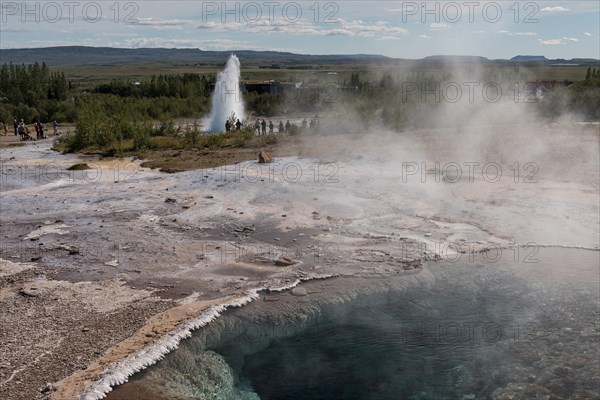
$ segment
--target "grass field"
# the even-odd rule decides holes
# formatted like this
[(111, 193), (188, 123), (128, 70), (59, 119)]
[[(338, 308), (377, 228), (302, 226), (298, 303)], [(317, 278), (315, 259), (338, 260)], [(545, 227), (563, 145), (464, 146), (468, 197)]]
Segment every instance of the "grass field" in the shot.
[[(351, 73), (359, 73), (362, 81), (378, 82), (384, 74), (390, 74), (395, 78), (402, 80), (414, 73), (422, 72), (426, 76), (431, 76), (439, 78), (453, 72), (439, 62), (422, 60), (416, 61), (402, 61), (395, 65), (314, 65), (301, 68), (260, 68), (256, 66), (242, 66), (242, 80), (306, 81), (316, 78), (320, 83), (331, 82), (342, 84), (350, 81)], [(203, 66), (185, 65), (172, 65), (167, 63), (155, 64), (96, 66), (70, 66), (57, 68), (65, 73), (72, 82), (78, 84), (82, 88), (90, 87), (115, 79), (128, 79), (132, 81), (138, 81), (148, 79), (153, 75), (164, 75), (190, 73), (204, 74), (208, 76), (216, 76), (220, 69), (212, 65)], [(528, 81), (543, 80), (571, 80), (576, 81), (584, 79), (588, 66), (564, 65), (530, 64), (499, 61), (475, 65), (471, 63), (457, 64), (455, 73), (483, 72), (484, 76), (489, 75), (492, 80), (494, 76), (506, 76), (516, 71), (525, 75)]]

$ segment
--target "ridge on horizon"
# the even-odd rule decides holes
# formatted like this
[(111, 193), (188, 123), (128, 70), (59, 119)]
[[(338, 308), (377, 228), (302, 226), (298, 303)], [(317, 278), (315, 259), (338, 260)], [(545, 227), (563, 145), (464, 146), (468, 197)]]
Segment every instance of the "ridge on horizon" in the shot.
[(239, 49), (217, 50), (203, 50), (199, 48), (165, 48), (143, 47), (139, 48), (101, 47), (74, 45), (31, 48), (22, 48), (0, 49), (2, 56), (2, 63), (29, 64), (36, 62), (44, 62), (50, 66), (119, 65), (146, 62), (197, 64), (213, 64), (220, 65), (227, 56), (232, 53), (238, 54), (247, 62), (258, 65), (287, 64), (338, 64), (361, 63), (392, 63), (400, 61), (472, 61), (490, 62), (495, 61), (518, 62), (559, 62), (597, 65), (600, 61), (592, 58), (575, 58), (570, 60), (560, 59), (549, 59), (542, 55), (518, 55), (510, 59), (501, 58), (493, 59), (476, 55), (432, 55), (418, 59), (411, 59), (395, 58), (377, 54), (307, 54), (269, 50), (249, 50)]

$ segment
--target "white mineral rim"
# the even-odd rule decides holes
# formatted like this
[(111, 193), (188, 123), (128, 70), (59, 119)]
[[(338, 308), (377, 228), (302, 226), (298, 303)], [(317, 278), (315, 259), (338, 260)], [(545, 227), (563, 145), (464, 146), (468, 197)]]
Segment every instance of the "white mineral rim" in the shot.
[(292, 289), (304, 281), (333, 278), (337, 275), (321, 275), (313, 277), (301, 278), (286, 285), (277, 287), (267, 287), (248, 290), (245, 296), (233, 301), (211, 306), (191, 321), (184, 322), (156, 343), (116, 363), (102, 372), (96, 382), (86, 388), (79, 400), (96, 400), (105, 398), (108, 393), (112, 391), (113, 387), (126, 383), (131, 376), (155, 364), (162, 359), (169, 353), (177, 349), (182, 340), (191, 337), (192, 332), (205, 326), (216, 319), (227, 309), (241, 307), (258, 298), (261, 291), (279, 292)]

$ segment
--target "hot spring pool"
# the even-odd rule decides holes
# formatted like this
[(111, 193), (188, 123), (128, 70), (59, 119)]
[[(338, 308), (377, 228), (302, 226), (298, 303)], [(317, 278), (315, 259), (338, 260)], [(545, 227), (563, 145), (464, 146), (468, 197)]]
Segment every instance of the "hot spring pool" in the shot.
[(310, 294), (302, 298), (285, 293), (275, 302), (256, 301), (242, 308), (227, 311), (217, 321), (198, 331), (178, 349), (157, 365), (133, 378), (130, 383), (116, 389), (108, 398), (117, 399), (141, 386), (160, 399), (449, 399), (589, 399), (600, 398), (599, 252), (577, 249), (543, 248), (529, 258), (507, 250), (498, 261), (491, 256), (427, 264), (422, 271), (389, 277), (345, 278), (302, 284)]

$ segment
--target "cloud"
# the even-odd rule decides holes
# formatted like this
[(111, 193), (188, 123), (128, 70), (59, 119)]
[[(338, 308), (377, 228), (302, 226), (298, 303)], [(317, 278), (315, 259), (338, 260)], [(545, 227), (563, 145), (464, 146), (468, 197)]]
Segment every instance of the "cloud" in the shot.
[(588, 37), (592, 36), (592, 34), (588, 32), (586, 32), (585, 31), (584, 36), (588, 36)]
[(24, 45), (18, 46), (24, 48), (37, 48), (46, 47), (69, 46), (96, 46), (100, 43), (93, 39), (80, 39), (78, 40), (33, 40), (29, 41)]
[(114, 42), (110, 44), (112, 47), (129, 48), (186, 48), (221, 51), (224, 50), (264, 50), (290, 52), (300, 52), (304, 49), (292, 48), (276, 48), (257, 45), (249, 42), (226, 39), (182, 39), (154, 37), (141, 37), (139, 38), (128, 39), (118, 42)]
[(559, 45), (563, 43), (562, 40), (563, 39), (555, 39), (545, 40), (539, 39), (539, 43), (542, 45)]
[(580, 39), (574, 38), (563, 37), (563, 40), (574, 42), (578, 42), (579, 40)]
[(245, 43), (228, 39), (201, 40), (199, 39), (182, 39), (155, 37), (141, 37), (128, 39), (118, 42), (114, 42), (112, 45), (116, 47), (135, 48), (194, 48), (213, 49), (217, 50), (233, 48), (242, 48), (245, 44)]
[(444, 23), (432, 23), (430, 26), (431, 29), (429, 30), (434, 31), (445, 29), (449, 28), (448, 27), (448, 25)]
[(500, 30), (499, 33), (504, 34), (507, 36), (537, 36), (537, 33), (535, 32), (519, 32), (513, 33), (509, 31), (505, 30)]
[(278, 34), (326, 36), (339, 36), (358, 37), (386, 39), (399, 39), (408, 34), (408, 30), (404, 28), (392, 25), (388, 22), (384, 21), (380, 21), (368, 23), (361, 20), (349, 20), (339, 19), (339, 23), (331, 26), (333, 24), (319, 25), (305, 21), (300, 21), (297, 23), (291, 24), (286, 21), (274, 21), (264, 20), (248, 23), (241, 23), (235, 22), (224, 24), (212, 22), (204, 22), (196, 25), (196, 29), (203, 29), (216, 31), (236, 31), (245, 33), (260, 34)]
[(419, 35), (418, 38), (423, 39), (430, 39), (433, 37), (426, 35)]
[(148, 18), (137, 18), (135, 25), (148, 26), (152, 27), (156, 29), (180, 29), (185, 26), (193, 25), (193, 21), (188, 20), (174, 19), (166, 19), (150, 17)]
[(350, 31), (352, 30), (342, 29), (333, 29), (331, 30), (327, 30), (325, 35), (328, 36), (354, 36), (354, 32)]
[(0, 26), (0, 32), (11, 33), (19, 33), (30, 32), (33, 30), (29, 30), (22, 28), (5, 28), (4, 26)]
[(387, 37), (393, 37), (398, 39), (408, 34), (408, 29), (390, 25), (387, 21), (378, 21), (374, 23), (366, 23), (361, 20), (348, 21), (340, 20), (341, 25), (343, 29), (353, 32), (356, 36), (365, 37), (373, 37), (377, 34)]
[(542, 12), (557, 13), (567, 12), (570, 10), (561, 6), (556, 6), (554, 7), (545, 7), (541, 9)]
[(93, 36), (100, 37), (131, 37), (140, 36), (136, 33), (128, 32), (99, 32), (101, 33), (97, 33)]

